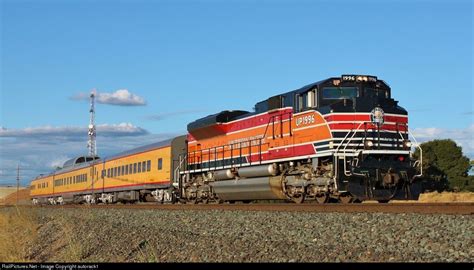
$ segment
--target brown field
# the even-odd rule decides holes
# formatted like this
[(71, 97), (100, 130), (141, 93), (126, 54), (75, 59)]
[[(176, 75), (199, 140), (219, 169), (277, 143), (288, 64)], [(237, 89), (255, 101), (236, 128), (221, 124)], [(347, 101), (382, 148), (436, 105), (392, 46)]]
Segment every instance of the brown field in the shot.
[(436, 192), (431, 192), (433, 193), (427, 193), (421, 194), (421, 195), (418, 201), (423, 203), (428, 202), (474, 202), (474, 192), (444, 192), (440, 193)]
[[(0, 198), (0, 205), (15, 205), (17, 202), (17, 197), (16, 186), (13, 191), (9, 193), (4, 193), (8, 195), (1, 197)], [(21, 205), (28, 205), (31, 203), (30, 200), (30, 189), (28, 188), (20, 188), (20, 190), (18, 193), (18, 204)]]
[[(29, 207), (14, 207), (0, 207), (0, 262), (8, 263), (19, 262), (208, 262), (415, 262), (471, 262), (474, 254), (469, 247), (469, 229), (473, 223), (472, 215), (463, 215), (363, 213), (287, 213), (240, 211), (207, 211), (203, 212), (187, 211), (137, 211), (133, 209), (57, 208)], [(338, 231), (344, 230), (345, 234), (334, 236), (333, 226)], [(289, 234), (284, 232), (298, 227), (298, 234)], [(363, 239), (361, 245), (352, 239)], [(379, 233), (366, 234), (367, 229)], [(267, 241), (258, 241), (263, 237), (271, 239)], [(354, 219), (358, 222), (340, 222)], [(289, 249), (291, 245), (296, 246), (295, 250)]]
[(35, 216), (34, 212), (28, 209), (23, 209), (17, 208), (13, 211), (0, 213), (0, 262), (24, 262), (29, 261), (26, 256), (28, 252), (29, 243), (32, 243), (36, 238), (37, 226), (37, 219)]
[[(17, 191), (17, 187), (16, 186), (14, 187), (0, 187), (0, 200), (5, 198), (7, 196)], [(20, 187), (20, 189), (23, 189), (23, 187)]]

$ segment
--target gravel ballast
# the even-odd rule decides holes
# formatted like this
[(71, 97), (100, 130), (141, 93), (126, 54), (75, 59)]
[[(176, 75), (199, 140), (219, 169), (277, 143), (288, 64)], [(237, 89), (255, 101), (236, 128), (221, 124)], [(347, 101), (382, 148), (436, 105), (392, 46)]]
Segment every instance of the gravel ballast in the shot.
[[(27, 260), (43, 262), (309, 262), (474, 262), (473, 238), (474, 217), (470, 215), (356, 213), (325, 213), (203, 210), (199, 211), (166, 210), (32, 208), (38, 223), (36, 239), (27, 250)], [(14, 209), (1, 209), (0, 211), (14, 211)]]

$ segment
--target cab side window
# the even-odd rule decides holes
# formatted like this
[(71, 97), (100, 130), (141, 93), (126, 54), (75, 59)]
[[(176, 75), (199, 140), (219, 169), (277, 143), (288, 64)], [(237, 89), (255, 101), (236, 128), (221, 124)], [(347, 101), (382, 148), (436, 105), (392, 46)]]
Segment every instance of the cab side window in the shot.
[(309, 91), (308, 92), (295, 94), (295, 108), (296, 112), (299, 112), (304, 111), (310, 108), (318, 106), (317, 105), (317, 98), (316, 89), (313, 89)]

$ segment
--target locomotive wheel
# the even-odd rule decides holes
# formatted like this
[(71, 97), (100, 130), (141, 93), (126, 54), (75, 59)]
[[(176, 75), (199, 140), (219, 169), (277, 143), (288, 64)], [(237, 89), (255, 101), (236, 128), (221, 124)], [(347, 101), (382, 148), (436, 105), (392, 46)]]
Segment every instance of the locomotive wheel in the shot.
[(294, 203), (299, 204), (303, 203), (305, 198), (305, 195), (303, 194), (299, 195), (301, 196), (296, 197), (292, 197), (291, 199)]
[(352, 196), (348, 194), (343, 194), (345, 195), (341, 195), (339, 198), (339, 201), (344, 204), (348, 204), (353, 202), (353, 198)]
[(323, 195), (316, 196), (316, 200), (319, 204), (323, 204), (328, 202), (329, 200), (329, 196), (327, 194), (323, 194)]
[(223, 200), (219, 199), (216, 198), (216, 199), (210, 201), (209, 203), (212, 204), (222, 204), (225, 202)]
[(197, 204), (198, 202), (197, 198), (192, 198), (194, 199), (189, 199), (188, 198), (187, 203), (192, 204)]

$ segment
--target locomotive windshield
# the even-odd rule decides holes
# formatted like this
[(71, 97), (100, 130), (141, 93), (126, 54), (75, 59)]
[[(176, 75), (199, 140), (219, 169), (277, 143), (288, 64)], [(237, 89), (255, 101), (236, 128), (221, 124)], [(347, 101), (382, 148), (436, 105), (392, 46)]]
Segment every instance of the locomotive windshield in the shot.
[(351, 99), (358, 96), (358, 88), (356, 87), (325, 87), (322, 92), (323, 98), (324, 99), (338, 100), (341, 99)]
[(389, 94), (387, 90), (383, 89), (377, 89), (369, 88), (365, 88), (365, 94), (363, 94), (367, 97), (376, 97), (389, 98)]

